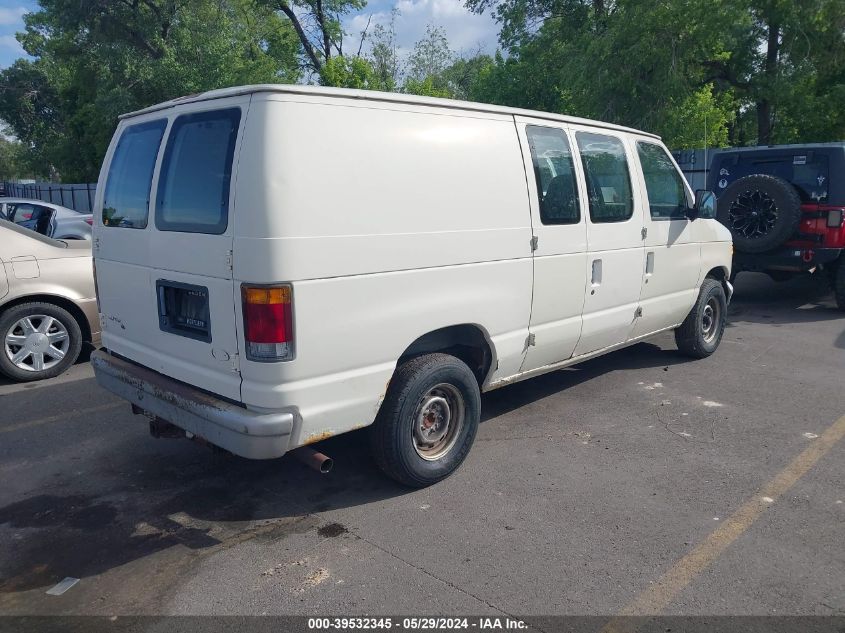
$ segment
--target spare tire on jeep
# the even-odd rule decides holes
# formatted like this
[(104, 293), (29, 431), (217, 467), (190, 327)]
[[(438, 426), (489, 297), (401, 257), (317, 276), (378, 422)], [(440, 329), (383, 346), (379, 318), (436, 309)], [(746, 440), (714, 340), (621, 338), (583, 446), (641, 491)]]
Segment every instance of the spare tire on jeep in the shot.
[(759, 253), (776, 248), (789, 239), (798, 229), (801, 218), (801, 202), (797, 192), (791, 184), (782, 178), (763, 174), (757, 174), (744, 177), (739, 179), (726, 188), (718, 199), (717, 219), (731, 231), (735, 248), (739, 251), (750, 253)]

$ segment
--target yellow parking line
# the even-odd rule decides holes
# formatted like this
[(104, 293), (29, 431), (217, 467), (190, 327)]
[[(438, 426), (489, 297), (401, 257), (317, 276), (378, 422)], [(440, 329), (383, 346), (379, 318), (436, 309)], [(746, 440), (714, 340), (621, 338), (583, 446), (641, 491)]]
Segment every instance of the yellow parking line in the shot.
[(689, 553), (682, 558), (648, 589), (644, 591), (620, 611), (619, 618), (612, 619), (601, 633), (618, 633), (631, 630), (627, 624), (635, 628), (634, 622), (625, 621), (624, 616), (651, 616), (660, 614), (673, 599), (697, 576), (714, 561), (765, 512), (771, 504), (786, 492), (822, 458), (845, 434), (845, 415), (830, 426), (801, 453), (761, 489), (757, 495), (747, 501), (732, 515)]
[(64, 413), (0, 428), (0, 434), (21, 430), (67, 419), (114, 409), (126, 405), (125, 401), (116, 402), (83, 409), (71, 410)]

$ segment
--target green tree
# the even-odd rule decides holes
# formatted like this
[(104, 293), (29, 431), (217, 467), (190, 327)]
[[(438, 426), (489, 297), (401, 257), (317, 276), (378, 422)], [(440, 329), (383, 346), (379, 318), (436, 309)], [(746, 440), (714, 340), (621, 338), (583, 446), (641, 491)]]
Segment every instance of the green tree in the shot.
[[(832, 100), (843, 91), (842, 75), (845, 64), (845, 3), (838, 0), (586, 0), (466, 0), (474, 11), (490, 10), (502, 25), (500, 40), (510, 55), (498, 58), (478, 91), (494, 101), (603, 119), (653, 130), (681, 143), (691, 142), (690, 134), (700, 134), (703, 142), (703, 118), (728, 131), (729, 143), (827, 140), (845, 136), (845, 112)], [(695, 132), (681, 131), (686, 120)]]
[(493, 65), (493, 59), (487, 55), (479, 54), (464, 57), (456, 55), (451, 49), (443, 27), (428, 25), (423, 38), (416, 43), (407, 61), (407, 74), (402, 88), (404, 92), (411, 94), (469, 100), (477, 100), (480, 93), (479, 78), (489, 72)]
[(735, 103), (728, 93), (714, 91), (712, 85), (706, 85), (666, 110), (664, 121), (660, 125), (660, 132), (666, 142), (674, 149), (683, 149), (705, 147), (725, 147), (729, 145), (729, 132), (735, 116)]
[(444, 30), (440, 27), (428, 24), (423, 38), (416, 42), (407, 62), (408, 72), (404, 88), (406, 92), (434, 96), (447, 96), (451, 95), (444, 72), (450, 66), (454, 59), (454, 54), (451, 50)]
[(0, 117), (8, 123), (12, 131), (29, 149), (33, 162), (54, 167), (65, 180), (95, 180), (119, 114), (187, 94), (240, 84), (295, 81), (299, 78), (298, 39), (290, 25), (257, 0), (40, 0), (40, 10), (25, 16), (26, 30), (17, 37), (34, 61), (20, 60), (0, 73)]
[(430, 75), (422, 79), (416, 79), (412, 77), (407, 78), (403, 86), (403, 91), (408, 94), (423, 96), (446, 98), (453, 97), (447, 86), (442, 82), (441, 78)]
[(370, 51), (369, 58), (381, 88), (386, 91), (396, 91), (400, 85), (402, 68), (398, 53), (398, 49), (395, 25), (396, 20), (400, 12), (394, 8), (391, 12), (391, 19), (386, 25), (376, 24), (370, 39)]
[(480, 53), (469, 57), (460, 57), (454, 60), (442, 73), (452, 97), (458, 99), (479, 101), (482, 78), (487, 76), (492, 70), (495, 61), (491, 56)]
[(320, 72), (320, 81), (322, 85), (346, 88), (376, 90), (380, 90), (384, 88), (378, 75), (369, 60), (363, 57), (357, 56), (334, 56), (324, 63)]
[(351, 12), (359, 11), (366, 6), (366, 0), (260, 0), (264, 5), (271, 8), (286, 19), (286, 24), (292, 27), (298, 38), (302, 52), (302, 68), (311, 73), (320, 75), (324, 65), (334, 57), (344, 57), (344, 34), (342, 19)]
[(0, 136), (0, 180), (11, 180), (16, 179), (28, 174), (28, 169), (25, 163), (23, 148), (20, 142)]

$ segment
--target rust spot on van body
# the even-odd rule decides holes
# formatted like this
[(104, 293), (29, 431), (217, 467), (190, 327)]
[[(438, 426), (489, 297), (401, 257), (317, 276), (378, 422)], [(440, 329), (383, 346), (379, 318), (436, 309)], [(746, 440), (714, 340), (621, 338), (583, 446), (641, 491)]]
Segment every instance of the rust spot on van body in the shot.
[(306, 438), (302, 445), (304, 446), (312, 444), (328, 439), (334, 435), (334, 431), (323, 431), (323, 432), (310, 435)]

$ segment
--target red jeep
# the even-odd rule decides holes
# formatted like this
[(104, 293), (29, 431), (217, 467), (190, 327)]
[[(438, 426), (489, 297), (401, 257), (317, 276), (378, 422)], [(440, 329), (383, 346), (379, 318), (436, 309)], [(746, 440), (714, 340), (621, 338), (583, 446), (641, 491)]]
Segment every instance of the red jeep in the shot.
[(845, 196), (845, 142), (833, 143), (740, 148), (720, 151), (714, 156), (708, 176), (708, 186), (718, 197), (718, 219), (731, 230), (734, 242), (733, 274), (743, 271), (758, 271), (768, 273), (774, 280), (784, 280), (798, 273), (825, 271), (830, 275), (838, 307), (845, 310)]

